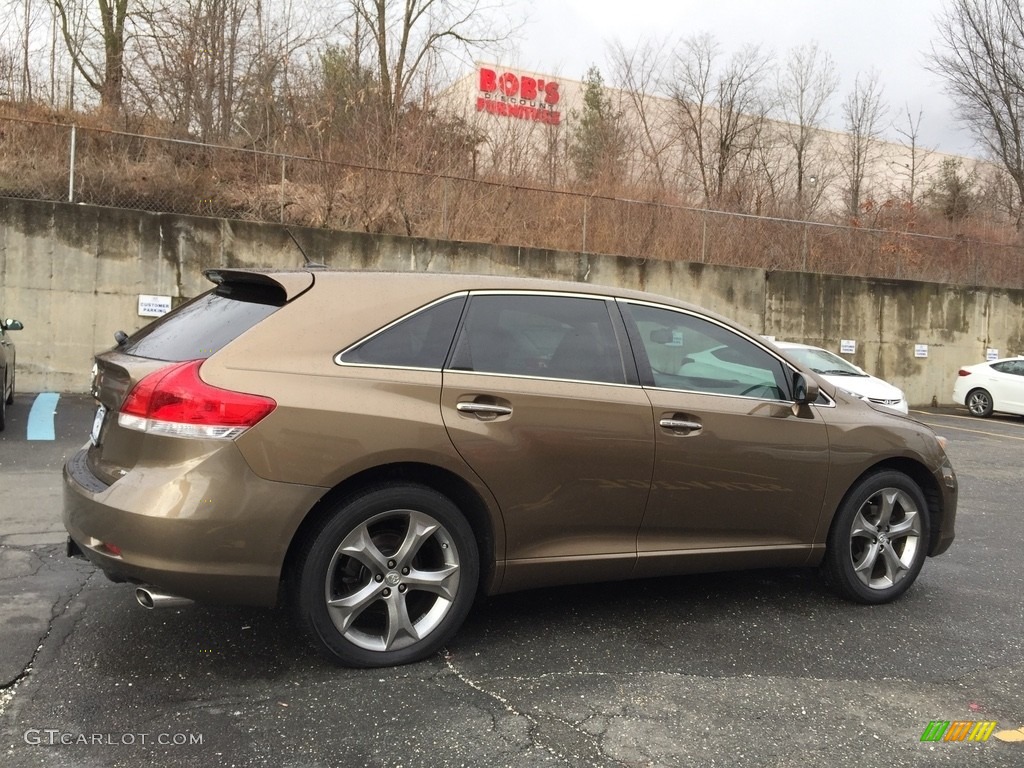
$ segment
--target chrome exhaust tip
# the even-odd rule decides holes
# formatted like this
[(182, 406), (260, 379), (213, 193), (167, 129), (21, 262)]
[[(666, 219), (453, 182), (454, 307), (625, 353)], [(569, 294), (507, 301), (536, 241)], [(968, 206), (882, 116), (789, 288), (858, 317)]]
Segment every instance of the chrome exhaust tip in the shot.
[(144, 608), (149, 609), (181, 607), (192, 604), (192, 600), (174, 595), (160, 592), (150, 587), (138, 587), (135, 591), (135, 596), (138, 603)]

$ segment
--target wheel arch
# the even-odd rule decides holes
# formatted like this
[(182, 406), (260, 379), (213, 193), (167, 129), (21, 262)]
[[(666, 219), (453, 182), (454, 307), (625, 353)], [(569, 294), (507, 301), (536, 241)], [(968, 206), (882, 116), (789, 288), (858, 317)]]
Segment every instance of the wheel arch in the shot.
[(892, 457), (877, 463), (864, 471), (851, 483), (834, 511), (829, 524), (829, 532), (834, 525), (838, 511), (853, 491), (869, 475), (888, 470), (897, 471), (911, 478), (920, 488), (924, 496), (927, 506), (929, 533), (928, 555), (931, 556), (939, 543), (939, 538), (932, 533), (941, 529), (943, 521), (943, 499), (938, 481), (932, 472), (921, 462), (907, 457)]
[(480, 578), (478, 592), (486, 593), (495, 577), (496, 545), (494, 526), (488, 505), (473, 486), (451, 471), (425, 463), (408, 462), (387, 464), (364, 470), (346, 479), (327, 492), (307, 513), (290, 541), (282, 567), (279, 595), (279, 602), (283, 601), (289, 581), (294, 578), (305, 543), (314, 535), (338, 504), (367, 488), (384, 484), (401, 482), (417, 484), (430, 488), (447, 497), (455, 504), (466, 518), (476, 539), (480, 561)]

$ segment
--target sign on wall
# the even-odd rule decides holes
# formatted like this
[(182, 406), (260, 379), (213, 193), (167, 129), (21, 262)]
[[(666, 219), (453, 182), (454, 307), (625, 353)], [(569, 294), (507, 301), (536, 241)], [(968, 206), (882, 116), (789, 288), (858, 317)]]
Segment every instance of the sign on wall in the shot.
[(560, 84), (554, 80), (522, 74), (512, 71), (499, 71), (486, 67), (480, 67), (478, 81), (477, 112), (484, 112), (514, 119), (533, 121), (558, 126), (561, 121), (561, 112), (555, 109), (561, 98)]
[(145, 295), (138, 295), (138, 315), (142, 317), (159, 317), (164, 315), (171, 311), (171, 296)]

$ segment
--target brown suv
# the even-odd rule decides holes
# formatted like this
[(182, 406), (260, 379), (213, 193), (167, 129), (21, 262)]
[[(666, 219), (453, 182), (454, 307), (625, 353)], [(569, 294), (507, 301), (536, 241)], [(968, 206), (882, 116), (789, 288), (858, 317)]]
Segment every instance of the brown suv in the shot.
[(268, 273), (225, 269), (206, 273), (217, 286), (97, 356), (93, 388), (99, 404), (90, 441), (65, 467), (65, 518), (71, 554), (84, 554), (114, 579), (136, 582), (138, 600), (149, 607), (194, 600), (270, 606), (285, 596), (317, 645), (337, 660), (356, 666), (398, 665), (435, 653), (456, 632), (476, 596), (560, 584), (757, 567), (819, 565), (847, 598), (866, 603), (891, 601), (912, 585), (927, 555), (942, 554), (952, 543), (958, 486), (939, 439), (923, 424), (836, 391), (761, 338), (711, 313), (673, 299), (592, 285), (482, 276), (304, 271)]

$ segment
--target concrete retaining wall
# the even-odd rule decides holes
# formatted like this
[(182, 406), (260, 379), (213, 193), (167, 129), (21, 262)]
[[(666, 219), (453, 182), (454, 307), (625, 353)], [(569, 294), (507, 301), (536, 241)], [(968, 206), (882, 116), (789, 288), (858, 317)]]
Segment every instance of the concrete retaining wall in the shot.
[[(948, 403), (958, 365), (982, 361), (988, 348), (998, 349), (1001, 357), (1024, 352), (1024, 291), (984, 289), (909, 281), (890, 281), (737, 268), (682, 261), (669, 262), (472, 243), (458, 243), (294, 227), (293, 232), (311, 259), (334, 268), (528, 275), (637, 288), (689, 300), (733, 318), (756, 331), (783, 339), (817, 344), (838, 351), (841, 339), (855, 339), (858, 351), (848, 359), (905, 389), (911, 404)], [(131, 332), (150, 321), (137, 315), (139, 294), (171, 296), (176, 303), (210, 287), (200, 272), (216, 266), (297, 267), (304, 261), (282, 226), (60, 203), (0, 198), (0, 315), (21, 319), (26, 329), (12, 334), (18, 348), (18, 391), (87, 392), (93, 353), (112, 346), (115, 330)], [(928, 357), (914, 357), (917, 344), (928, 344)]]

